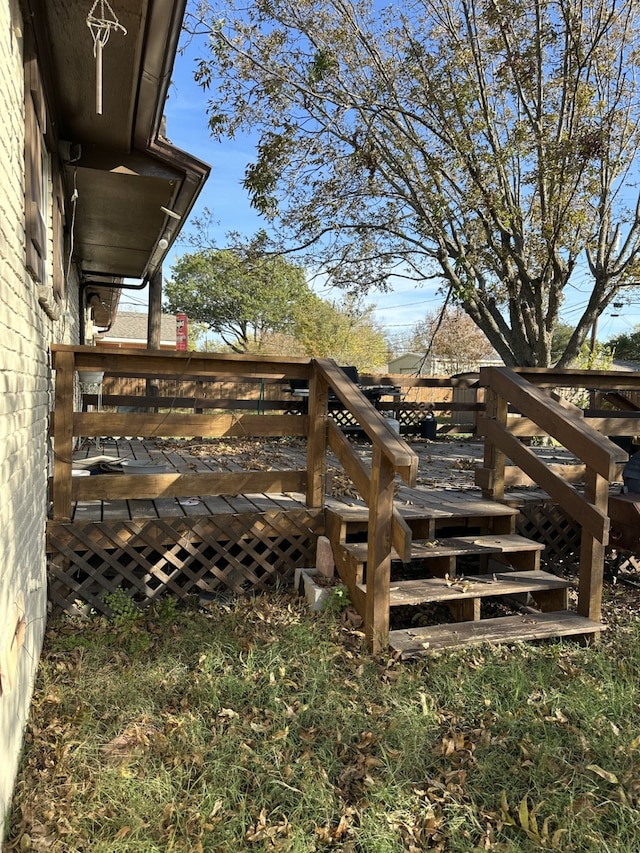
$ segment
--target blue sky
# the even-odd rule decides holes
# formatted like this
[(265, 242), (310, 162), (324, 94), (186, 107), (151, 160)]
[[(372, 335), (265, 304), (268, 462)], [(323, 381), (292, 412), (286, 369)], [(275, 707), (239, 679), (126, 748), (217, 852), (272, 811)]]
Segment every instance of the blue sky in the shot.
[[(234, 230), (249, 237), (266, 224), (251, 208), (246, 194), (241, 185), (246, 165), (253, 159), (253, 140), (249, 137), (241, 137), (220, 144), (211, 138), (207, 124), (206, 108), (208, 95), (195, 82), (193, 77), (197, 58), (205, 52), (194, 42), (184, 52), (177, 55), (165, 110), (168, 136), (174, 145), (194, 155), (212, 166), (211, 175), (200, 196), (192, 216), (198, 216), (207, 207), (218, 224), (211, 229), (211, 235), (219, 246), (224, 246), (226, 233)], [(428, 312), (437, 311), (443, 302), (434, 285), (420, 288), (398, 279), (391, 293), (371, 293), (366, 301), (376, 305), (375, 317), (394, 339), (408, 338), (412, 327)], [(620, 309), (609, 308), (599, 320), (598, 339), (604, 341), (615, 335), (629, 331), (640, 322), (640, 294), (633, 304)], [(567, 300), (561, 319), (575, 324), (587, 300), (587, 292), (571, 286), (566, 292)], [(147, 310), (147, 292), (123, 291), (121, 305), (122, 310)], [(175, 244), (168, 258), (169, 263), (190, 249), (182, 237)], [(322, 296), (339, 300), (340, 292), (317, 290)], [(189, 232), (189, 222), (183, 226), (182, 235)], [(170, 266), (165, 266), (165, 277), (170, 277)]]

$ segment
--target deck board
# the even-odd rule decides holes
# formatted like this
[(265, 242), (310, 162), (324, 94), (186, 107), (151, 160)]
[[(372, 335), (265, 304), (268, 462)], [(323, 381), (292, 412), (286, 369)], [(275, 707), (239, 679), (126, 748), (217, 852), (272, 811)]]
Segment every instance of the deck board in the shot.
[[(181, 504), (178, 498), (161, 497), (153, 499), (109, 500), (102, 503), (85, 501), (74, 506), (73, 518), (78, 520), (105, 521), (136, 518), (190, 517), (199, 514), (242, 513), (260, 511), (298, 509), (306, 507), (306, 495), (300, 491), (274, 494), (226, 495), (209, 496), (193, 494), (199, 499), (198, 505)], [(101, 453), (114, 458), (167, 463), (172, 470), (182, 473), (229, 472), (247, 472), (247, 455), (240, 460), (232, 459), (224, 446), (218, 451), (217, 445), (193, 445), (194, 453), (189, 452), (190, 444), (165, 441), (142, 440), (135, 437), (104, 438), (99, 449), (90, 441), (73, 454), (77, 460)], [(472, 515), (476, 524), (488, 517), (512, 515), (517, 511), (512, 507), (483, 500), (479, 489), (433, 488), (426, 485), (411, 488), (401, 485), (396, 496), (396, 507), (407, 517), (428, 515), (440, 522)], [(274, 446), (275, 453), (269, 459), (275, 469), (303, 469), (306, 464), (306, 449), (298, 444), (282, 442)], [(333, 497), (325, 496), (326, 507), (352, 508), (355, 513), (369, 513), (363, 500), (346, 495)], [(366, 465), (371, 452), (365, 445), (359, 453)], [(429, 466), (425, 454), (421, 452), (420, 463)], [(329, 458), (329, 465), (336, 465), (337, 461)]]

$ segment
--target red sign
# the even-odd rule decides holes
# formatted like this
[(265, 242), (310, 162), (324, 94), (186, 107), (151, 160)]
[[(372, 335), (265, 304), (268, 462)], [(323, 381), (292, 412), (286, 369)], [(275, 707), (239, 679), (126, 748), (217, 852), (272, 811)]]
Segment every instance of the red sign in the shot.
[(188, 319), (186, 314), (176, 314), (176, 350), (181, 351), (187, 351), (188, 327)]

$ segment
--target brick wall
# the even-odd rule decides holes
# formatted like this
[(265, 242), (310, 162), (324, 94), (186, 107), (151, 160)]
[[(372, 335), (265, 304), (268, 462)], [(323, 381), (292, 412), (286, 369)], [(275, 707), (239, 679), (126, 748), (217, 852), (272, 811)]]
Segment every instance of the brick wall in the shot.
[(48, 424), (52, 396), (49, 345), (52, 341), (78, 342), (78, 285), (71, 285), (58, 319), (52, 319), (42, 306), (48, 288), (36, 288), (25, 268), (24, 231), (24, 99), (22, 56), (22, 22), (16, 0), (0, 0), (0, 173), (3, 187), (0, 196), (0, 620), (0, 821), (8, 808), (16, 773), (23, 732), (27, 718), (46, 619), (45, 527), (47, 510)]

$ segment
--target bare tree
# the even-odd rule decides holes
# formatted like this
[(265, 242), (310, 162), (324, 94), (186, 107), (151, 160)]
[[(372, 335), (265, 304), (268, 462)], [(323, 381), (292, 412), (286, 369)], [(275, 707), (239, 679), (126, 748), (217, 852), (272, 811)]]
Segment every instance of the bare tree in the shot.
[(206, 33), (210, 53), (201, 61), (196, 79), (213, 92), (208, 107), (211, 131), (220, 138), (248, 130), (259, 133), (255, 162), (248, 164), (244, 182), (254, 206), (279, 228), (290, 246), (302, 247), (341, 285), (354, 291), (387, 286), (393, 273), (412, 277), (419, 284), (438, 277), (508, 365), (549, 365), (551, 340), (568, 287), (587, 286), (587, 302), (559, 363), (570, 364), (602, 310), (637, 279), (640, 224), (637, 163), (640, 109), (637, 81), (640, 31), (640, 5), (633, 0), (454, 0), (413, 0), (385, 9), (367, 0), (260, 0), (246, 7), (201, 3), (192, 29)]
[(495, 356), (493, 349), (487, 338), (460, 306), (440, 312), (429, 313), (413, 327), (411, 346), (412, 350), (429, 354), (454, 364), (463, 365), (458, 370), (466, 369), (467, 364), (478, 362), (486, 357)]

